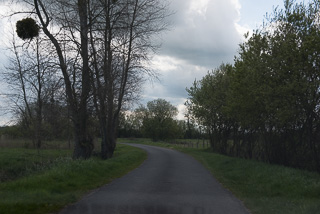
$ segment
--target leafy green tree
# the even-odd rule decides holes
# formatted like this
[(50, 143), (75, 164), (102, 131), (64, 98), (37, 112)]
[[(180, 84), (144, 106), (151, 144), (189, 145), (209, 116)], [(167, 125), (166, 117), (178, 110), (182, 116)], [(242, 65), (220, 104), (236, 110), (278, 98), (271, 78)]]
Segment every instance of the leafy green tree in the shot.
[(320, 89), (320, 26), (319, 17), (320, 5), (319, 1), (313, 1), (306, 6), (302, 3), (296, 4), (291, 0), (285, 0), (285, 10), (275, 9), (274, 13), (270, 16), (260, 30), (256, 30), (240, 47), (239, 54), (235, 59), (234, 67), (223, 72), (223, 66), (205, 76), (202, 80), (196, 81), (192, 87), (188, 89), (189, 97), (189, 110), (199, 123), (207, 127), (211, 136), (211, 142), (214, 149), (222, 153), (249, 158), (255, 158), (269, 162), (316, 170), (320, 171)]
[(163, 99), (156, 99), (158, 100), (154, 100), (147, 103), (147, 108), (149, 113), (149, 117), (154, 118), (160, 121), (163, 121), (167, 119), (174, 118), (176, 115), (177, 117), (178, 112), (177, 108), (171, 104), (167, 101)]
[(119, 122), (119, 130), (118, 137), (138, 137), (138, 138), (143, 136), (142, 131), (143, 122), (148, 116), (148, 111), (146, 107), (142, 105), (141, 105), (133, 111), (122, 112), (121, 115)]
[(233, 121), (228, 117), (226, 109), (227, 101), (227, 97), (229, 85), (229, 73), (232, 72), (233, 68), (231, 65), (222, 64), (219, 68), (213, 71), (208, 73), (202, 80), (194, 82), (193, 86), (186, 90), (189, 95), (188, 112), (192, 114), (197, 120), (199, 124), (207, 127), (209, 131), (211, 146), (214, 149), (223, 153), (227, 153), (227, 142), (233, 126)]
[[(275, 11), (273, 17), (269, 17), (269, 23), (256, 33), (246, 42), (240, 46), (240, 52), (235, 62), (235, 72), (232, 76), (231, 87), (231, 93), (229, 107), (234, 116), (240, 124), (241, 128), (247, 133), (253, 132), (259, 135), (262, 140), (265, 155), (269, 161), (288, 165), (301, 166), (307, 156), (313, 156), (313, 167), (319, 169), (319, 140), (316, 133), (319, 128), (319, 123), (317, 119), (319, 115), (319, 56), (319, 19), (318, 15), (319, 9), (319, 2), (315, 1), (306, 6), (302, 4), (296, 4), (288, 0), (285, 4), (285, 10)], [(262, 148), (256, 138), (256, 148)]]
[(152, 138), (154, 141), (163, 140), (175, 139), (181, 137), (181, 132), (177, 122), (174, 118), (178, 113), (177, 108), (164, 99), (157, 99), (147, 103), (147, 115), (143, 121), (143, 128), (144, 134), (148, 137)]

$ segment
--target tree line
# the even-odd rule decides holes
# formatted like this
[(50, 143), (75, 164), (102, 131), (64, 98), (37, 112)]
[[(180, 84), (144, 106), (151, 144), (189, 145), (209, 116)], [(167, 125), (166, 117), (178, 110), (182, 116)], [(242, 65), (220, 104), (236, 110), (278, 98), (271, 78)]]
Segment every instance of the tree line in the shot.
[(240, 45), (239, 53), (235, 58), (234, 65), (228, 64), (223, 64), (218, 68), (210, 72), (200, 80), (194, 82), (192, 87), (187, 89), (189, 96), (187, 104), (189, 113), (201, 124), (205, 126), (210, 136), (210, 140), (213, 150), (227, 155), (252, 159), (301, 168), (320, 171), (320, 36), (320, 30), (319, 1), (313, 1), (307, 5), (302, 3), (296, 4), (290, 0), (286, 0), (284, 10), (275, 9), (260, 29), (253, 32), (252, 36), (246, 35), (246, 41)]
[(196, 123), (188, 117), (187, 120), (177, 120), (178, 111), (176, 107), (169, 102), (164, 99), (159, 99), (154, 100), (148, 102), (146, 106), (141, 105), (132, 112), (124, 112), (120, 118), (119, 129), (119, 136), (127, 138), (150, 138), (154, 141), (172, 141), (178, 139), (199, 139), (204, 137)]
[(25, 0), (15, 2), (18, 9), (12, 3), (13, 15), (26, 13), (26, 17), (16, 23), (16, 34), (12, 34), (11, 47), (12, 52), (9, 66), (2, 72), (5, 80), (10, 86), (13, 92), (9, 96), (14, 104), (13, 108), (19, 117), (19, 122), (27, 129), (32, 130), (32, 137), (40, 149), (46, 130), (45, 126), (50, 125), (56, 132), (59, 123), (61, 128), (66, 124), (71, 123), (74, 142), (73, 158), (89, 158), (93, 150), (93, 134), (91, 122), (96, 120), (101, 138), (101, 155), (104, 159), (112, 157), (116, 145), (117, 129), (121, 112), (129, 106), (137, 97), (140, 91), (140, 86), (146, 75), (153, 76), (153, 72), (148, 66), (148, 62), (159, 46), (157, 36), (167, 28), (168, 5), (165, 1), (153, 0), (74, 0), (70, 1), (58, 0)]

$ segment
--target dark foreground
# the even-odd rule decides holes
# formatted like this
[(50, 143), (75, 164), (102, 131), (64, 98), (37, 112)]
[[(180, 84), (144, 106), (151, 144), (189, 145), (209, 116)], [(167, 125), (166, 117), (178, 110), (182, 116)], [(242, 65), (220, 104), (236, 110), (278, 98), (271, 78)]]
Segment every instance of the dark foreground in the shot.
[(203, 166), (192, 158), (182, 153), (173, 150), (151, 146), (130, 144), (148, 151), (148, 159), (137, 169), (123, 177), (99, 189), (91, 194), (86, 196), (79, 202), (64, 209), (60, 214), (160, 214), (247, 214), (249, 213), (240, 201), (232, 195), (229, 191), (225, 190)]

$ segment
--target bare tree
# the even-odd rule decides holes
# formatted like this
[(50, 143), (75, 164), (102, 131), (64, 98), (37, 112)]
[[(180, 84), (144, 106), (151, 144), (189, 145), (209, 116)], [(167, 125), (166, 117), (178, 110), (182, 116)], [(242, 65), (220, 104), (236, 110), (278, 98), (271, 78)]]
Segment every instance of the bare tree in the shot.
[[(167, 4), (157, 0), (122, 0), (116, 1), (106, 0), (100, 2), (101, 11), (100, 16), (92, 26), (91, 24), (90, 34), (92, 54), (92, 63), (94, 72), (92, 76), (94, 97), (95, 105), (100, 123), (100, 128), (102, 139), (101, 146), (102, 158), (108, 158), (112, 157), (116, 144), (116, 137), (120, 111), (122, 110), (124, 104), (132, 101), (139, 90), (145, 74), (153, 74), (146, 65), (154, 52), (159, 46), (154, 41), (154, 36), (166, 29), (167, 23), (165, 20), (168, 15)], [(93, 23), (94, 15), (90, 13), (90, 22)]]
[(28, 130), (33, 132), (32, 137), (36, 148), (40, 149), (41, 147), (43, 135), (42, 136), (43, 105), (47, 102), (49, 93), (52, 91), (56, 91), (60, 88), (59, 79), (56, 75), (56, 70), (52, 56), (48, 50), (46, 41), (39, 37), (32, 41), (29, 41), (25, 43), (17, 42), (14, 35), (13, 36), (11, 47), (12, 54), (10, 58), (10, 63), (2, 73), (4, 79), (9, 85), (13, 94), (8, 94), (12, 99), (17, 114), (20, 115), (21, 119)]
[[(89, 158), (93, 149), (92, 138), (89, 134), (87, 124), (88, 118), (87, 107), (90, 90), (90, 81), (88, 57), (88, 0), (68, 1), (49, 1), (34, 0), (33, 5), (43, 31), (52, 43), (54, 46), (59, 60), (59, 64), (62, 74), (64, 80), (66, 93), (71, 112), (71, 115), (74, 127), (74, 150), (73, 157), (77, 159), (80, 158)], [(65, 46), (68, 36), (78, 49), (76, 52), (72, 53), (66, 51)], [(66, 60), (69, 57), (73, 59), (70, 61)], [(58, 27), (58, 32), (53, 29)], [(64, 19), (64, 23), (60, 22)]]
[(102, 158), (112, 157), (116, 144), (116, 134), (119, 115), (124, 105), (134, 99), (140, 89), (139, 84), (143, 79), (143, 74), (152, 74), (146, 65), (152, 54), (158, 48), (158, 44), (154, 43), (156, 35), (166, 28), (167, 4), (159, 0), (73, 0), (69, 1), (61, 0), (23, 0), (31, 10), (29, 14), (35, 14), (42, 30), (54, 47), (63, 79), (64, 85), (74, 127), (74, 158), (89, 158), (93, 149), (92, 138), (88, 130), (89, 103), (91, 95), (100, 123), (100, 129), (102, 137)]

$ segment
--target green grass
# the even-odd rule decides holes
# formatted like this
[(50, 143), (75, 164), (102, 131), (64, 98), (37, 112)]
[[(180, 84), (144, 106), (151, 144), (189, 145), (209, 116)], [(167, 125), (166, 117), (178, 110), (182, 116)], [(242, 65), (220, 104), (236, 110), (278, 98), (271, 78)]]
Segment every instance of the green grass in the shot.
[[(27, 148), (32, 149), (36, 147), (32, 141), (33, 140), (23, 138), (5, 139), (1, 139), (0, 137), (0, 148)], [(68, 140), (51, 140), (49, 141), (43, 140), (41, 146), (42, 149), (70, 149), (72, 146), (72, 142), (69, 143)]]
[[(108, 160), (102, 160), (98, 158), (93, 158), (89, 160), (79, 160), (75, 161), (69, 158), (63, 157), (56, 159), (55, 163), (50, 165), (47, 169), (40, 170), (11, 181), (4, 182), (0, 184), (0, 210), (2, 214), (9, 213), (26, 213), (24, 214), (48, 213), (57, 212), (66, 205), (77, 201), (86, 193), (91, 190), (110, 182), (114, 179), (123, 176), (131, 170), (139, 166), (147, 156), (145, 152), (139, 149), (133, 147), (122, 145), (118, 145), (113, 158)], [(18, 154), (19, 150), (13, 150), (12, 153), (9, 149), (3, 152), (9, 156)], [(1, 155), (4, 155), (1, 149)]]
[(209, 169), (224, 187), (228, 189), (239, 198), (252, 213), (257, 214), (313, 214), (320, 213), (320, 174), (315, 172), (310, 172), (276, 165), (272, 165), (255, 161), (229, 157), (213, 153), (207, 150), (203, 150), (179, 147), (165, 143), (157, 143), (151, 142), (145, 139), (141, 140), (130, 141), (131, 142), (146, 144), (175, 149), (191, 155)]
[(50, 168), (56, 164), (63, 159), (68, 158), (72, 155), (70, 150), (42, 150), (38, 151), (33, 149), (17, 149), (1, 148), (0, 153), (0, 182), (3, 182), (20, 178), (21, 177), (33, 174)]
[(204, 151), (186, 149), (182, 149), (182, 151), (193, 156), (206, 166), (221, 183), (243, 201), (246, 206), (254, 213), (261, 214), (277, 213), (281, 214), (308, 213), (312, 214), (316, 213), (320, 213), (320, 174), (281, 166), (267, 164), (250, 160), (246, 160), (228, 157)]

